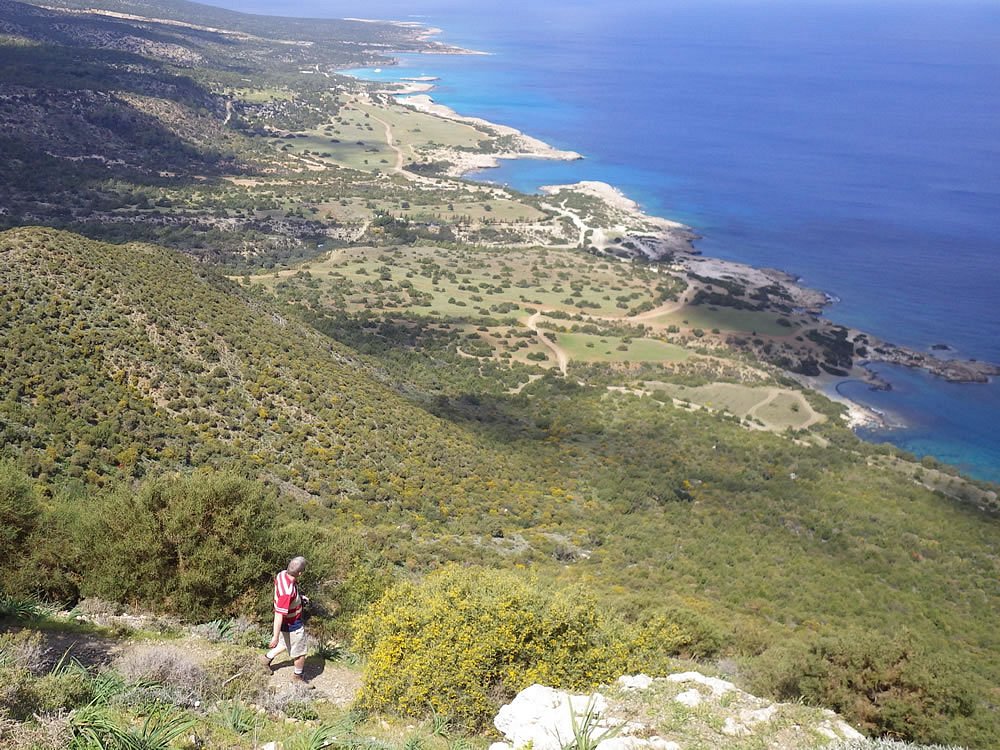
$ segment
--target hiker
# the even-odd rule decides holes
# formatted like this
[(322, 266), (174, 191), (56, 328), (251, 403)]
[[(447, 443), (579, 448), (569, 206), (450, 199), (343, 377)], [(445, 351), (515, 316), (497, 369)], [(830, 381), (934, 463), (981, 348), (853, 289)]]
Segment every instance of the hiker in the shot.
[(298, 590), (298, 579), (306, 568), (306, 558), (299, 556), (290, 560), (286, 569), (278, 573), (274, 578), (273, 617), (273, 634), (266, 654), (260, 656), (261, 663), (273, 673), (272, 660), (284, 650), (293, 661), (293, 681), (313, 688), (304, 678), (303, 674), (307, 649), (302, 611), (304, 602), (308, 603), (308, 598), (301, 596)]

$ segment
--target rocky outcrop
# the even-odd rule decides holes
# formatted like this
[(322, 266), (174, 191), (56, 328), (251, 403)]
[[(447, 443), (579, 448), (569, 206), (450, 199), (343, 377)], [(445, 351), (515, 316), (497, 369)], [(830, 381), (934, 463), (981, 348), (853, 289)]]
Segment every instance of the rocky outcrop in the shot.
[(754, 747), (795, 750), (836, 746), (845, 741), (859, 742), (858, 748), (868, 746), (863, 736), (833, 712), (796, 704), (774, 703), (742, 691), (730, 682), (691, 671), (656, 679), (643, 675), (627, 676), (593, 694), (576, 695), (535, 684), (520, 692), (511, 703), (502, 707), (493, 722), (506, 741), (494, 743), (489, 750), (583, 750), (591, 746), (597, 750), (683, 750), (689, 747)]

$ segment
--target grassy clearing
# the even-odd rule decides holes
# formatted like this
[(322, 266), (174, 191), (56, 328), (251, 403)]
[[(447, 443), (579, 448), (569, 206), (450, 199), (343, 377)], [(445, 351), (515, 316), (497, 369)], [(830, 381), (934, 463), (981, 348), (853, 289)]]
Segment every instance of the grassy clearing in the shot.
[[(473, 127), (416, 112), (399, 105), (382, 106), (361, 102), (349, 97), (341, 97), (341, 108), (331, 121), (317, 128), (298, 133), (294, 137), (278, 141), (278, 147), (295, 154), (310, 156), (342, 166), (363, 170), (383, 169), (396, 164), (396, 153), (390, 146), (386, 136), (385, 125), (389, 126), (394, 144), (402, 151), (404, 164), (419, 161), (432, 151), (440, 147), (477, 150), (485, 135)], [(271, 101), (270, 97), (260, 101)]]
[[(400, 105), (386, 107), (357, 102), (352, 108), (361, 113), (361, 119), (368, 113), (370, 119), (376, 117), (388, 124), (392, 129), (394, 137), (400, 146), (411, 149), (411, 154), (435, 146), (442, 146), (465, 149), (478, 149), (480, 142), (485, 138), (485, 134), (469, 125), (444, 119), (421, 113)], [(349, 110), (343, 114), (350, 117)]]
[(290, 138), (277, 141), (279, 148), (290, 153), (309, 157), (336, 165), (362, 170), (385, 169), (395, 165), (396, 153), (390, 149), (381, 133), (365, 133), (363, 137), (352, 138), (347, 141), (338, 136), (330, 137), (324, 133), (315, 131)]
[(459, 201), (422, 205), (411, 205), (407, 208), (402, 208), (397, 205), (388, 205), (387, 209), (394, 214), (417, 220), (444, 220), (450, 223), (455, 223), (463, 220), (478, 222), (488, 220), (503, 222), (518, 222), (533, 223), (545, 220), (547, 216), (536, 208), (515, 201), (503, 199)]
[(664, 392), (674, 398), (682, 399), (711, 409), (724, 411), (742, 418), (751, 417), (758, 419), (770, 430), (781, 431), (787, 428), (800, 428), (825, 418), (814, 410), (802, 394), (791, 390), (763, 387), (753, 387), (729, 383), (715, 383), (695, 387), (659, 382), (648, 382), (645, 387)]
[(626, 343), (623, 338), (575, 333), (558, 333), (557, 342), (569, 355), (570, 359), (589, 362), (677, 362), (686, 360), (690, 355), (688, 351), (679, 346), (652, 339), (633, 339)]
[[(349, 311), (365, 309), (403, 310), (413, 308), (416, 313), (463, 317), (527, 317), (530, 309), (544, 309), (611, 317), (623, 317), (629, 307), (652, 297), (656, 277), (645, 270), (626, 264), (612, 264), (571, 251), (454, 249), (415, 246), (396, 248), (351, 248), (300, 268), (252, 277), (253, 282), (275, 292), (279, 283), (308, 287), (320, 305), (343, 306)], [(324, 208), (347, 219), (356, 216), (361, 206), (330, 204)]]
[(782, 316), (777, 314), (730, 308), (703, 306), (690, 306), (675, 312), (665, 314), (648, 321), (652, 325), (665, 326), (674, 325), (684, 328), (700, 328), (706, 330), (718, 329), (722, 331), (741, 333), (754, 333), (771, 336), (785, 336), (795, 333), (798, 329), (798, 325), (784, 326), (777, 322)]
[(260, 89), (235, 89), (228, 92), (230, 96), (248, 103), (265, 103), (277, 101), (292, 101), (296, 96), (294, 92), (290, 90), (282, 88), (269, 87)]
[(755, 416), (769, 426), (779, 430), (787, 428), (799, 428), (805, 426), (813, 416), (813, 411), (801, 394), (792, 392), (783, 392), (778, 395), (769, 403), (762, 406), (755, 412)]

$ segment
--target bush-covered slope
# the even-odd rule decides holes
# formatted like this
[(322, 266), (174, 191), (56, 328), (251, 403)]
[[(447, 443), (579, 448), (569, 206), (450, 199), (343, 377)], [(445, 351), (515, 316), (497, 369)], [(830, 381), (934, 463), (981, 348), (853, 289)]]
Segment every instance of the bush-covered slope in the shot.
[[(146, 245), (111, 246), (48, 229), (19, 229), (0, 234), (0, 455), (33, 476), (40, 506), (25, 510), (23, 481), (10, 482), (11, 497), (0, 503), (0, 526), (21, 553), (24, 539), (48, 538), (43, 557), (31, 561), (34, 589), (72, 593), (73, 581), (102, 594), (114, 560), (88, 554), (71, 508), (84, 503), (96, 516), (162, 515), (160, 496), (182, 507), (202, 507), (191, 489), (157, 490), (155, 476), (178, 469), (223, 468), (269, 482), (286, 496), (280, 504), (298, 518), (293, 537), (260, 541), (268, 564), (314, 538), (333, 550), (344, 537), (354, 549), (333, 566), (345, 615), (360, 608), (384, 587), (385, 575), (373, 585), (379, 560), (411, 574), (427, 571), (448, 560), (529, 567), (562, 583), (581, 584), (636, 624), (665, 616), (694, 636), (682, 654), (726, 653), (738, 659), (757, 689), (828, 704), (879, 732), (914, 726), (914, 736), (985, 747), (998, 730), (995, 688), (1000, 672), (994, 615), (1000, 602), (997, 519), (929, 493), (844, 430), (829, 429), (827, 446), (747, 430), (727, 417), (546, 375), (514, 395), (484, 381), (476, 363), (438, 359), (434, 351), (401, 348), (384, 357), (376, 345), (363, 356), (184, 256)], [(176, 602), (200, 596), (205, 583), (176, 564), (186, 542), (166, 540), (145, 563)], [(127, 536), (170, 526), (169, 513), (151, 524), (101, 525), (104, 535)], [(248, 601), (260, 583), (249, 572), (230, 595)], [(932, 710), (945, 717), (925, 727), (898, 718)], [(155, 598), (156, 588), (137, 580), (134, 597)], [(369, 329), (358, 321), (348, 338), (360, 341)], [(128, 484), (145, 475), (143, 486), (135, 494)], [(238, 609), (216, 597), (212, 607)]]
[(416, 408), (375, 380), (349, 350), (241, 294), (229, 281), (183, 257), (151, 246), (102, 244), (52, 230), (18, 229), (0, 235), (0, 285), (3, 289), (0, 323), (3, 390), (0, 412), (3, 452), (39, 477), (76, 476), (93, 483), (120, 473), (139, 475), (154, 469), (239, 463), (337, 506), (398, 506), (412, 510), (435, 507), (457, 495), (488, 503), (497, 496), (517, 496), (522, 490), (524, 467), (488, 448), (467, 431)]

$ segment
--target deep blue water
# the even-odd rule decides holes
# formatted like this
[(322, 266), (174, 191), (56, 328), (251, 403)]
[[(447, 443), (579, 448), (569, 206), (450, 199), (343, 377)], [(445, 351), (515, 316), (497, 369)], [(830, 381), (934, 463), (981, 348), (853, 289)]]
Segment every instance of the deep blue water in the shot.
[[(1000, 269), (1000, 3), (969, 0), (854, 2), (847, 0), (717, 0), (586, 2), (508, 0), (502, 3), (373, 0), (361, 6), (333, 0), (306, 0), (295, 7), (297, 15), (378, 17), (422, 20), (446, 30), (441, 40), (491, 52), (491, 56), (408, 56), (380, 77), (432, 75), (442, 78), (432, 96), (459, 111), (509, 124), (588, 158), (576, 163), (511, 162), (484, 177), (530, 191), (541, 185), (597, 178), (617, 185), (652, 212), (688, 222), (703, 235), (699, 248), (710, 255), (783, 268), (842, 300), (828, 310), (829, 317), (917, 349), (947, 341), (963, 356), (1000, 361), (1000, 317), (995, 309)], [(883, 372), (897, 388), (888, 394), (847, 386), (849, 396), (901, 416), (908, 427), (865, 436), (961, 465), (977, 477), (1000, 480), (1000, 385), (953, 385), (890, 367)], [(221, 0), (218, 4), (253, 12), (289, 12), (273, 0)]]

